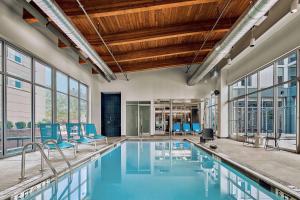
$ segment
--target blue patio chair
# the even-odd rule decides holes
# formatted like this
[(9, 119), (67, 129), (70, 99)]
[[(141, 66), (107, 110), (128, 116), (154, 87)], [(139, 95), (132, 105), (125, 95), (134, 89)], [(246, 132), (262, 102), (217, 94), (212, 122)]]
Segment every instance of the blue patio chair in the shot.
[(55, 150), (55, 144), (50, 144), (46, 142), (53, 139), (57, 144), (60, 149), (65, 150), (63, 149), (73, 148), (74, 150), (74, 158), (76, 155), (76, 145), (73, 144), (67, 141), (63, 141), (60, 129), (60, 124), (56, 123), (52, 124), (53, 123), (44, 123), (39, 125), (41, 137), (42, 144), (43, 143), (48, 150), (48, 157), (51, 150)]
[(107, 138), (106, 136), (101, 135), (101, 133), (97, 133), (96, 127), (95, 124), (89, 123), (83, 125), (84, 127), (85, 134), (86, 136), (95, 140), (105, 140), (106, 142), (107, 143), (108, 143)]
[(66, 126), (68, 138), (69, 141), (74, 141), (80, 144), (94, 145), (95, 151), (96, 149), (96, 141), (87, 137), (83, 136), (82, 132), (81, 125), (80, 123), (66, 123)]
[(194, 134), (201, 134), (201, 132), (202, 132), (200, 123), (193, 123), (192, 126), (192, 130)]
[(183, 123), (183, 130), (184, 134), (189, 133), (191, 133), (191, 130), (190, 123)]
[(173, 126), (173, 127), (172, 131), (174, 135), (177, 133), (182, 133), (180, 125), (180, 123), (176, 122), (178, 123), (174, 123)]

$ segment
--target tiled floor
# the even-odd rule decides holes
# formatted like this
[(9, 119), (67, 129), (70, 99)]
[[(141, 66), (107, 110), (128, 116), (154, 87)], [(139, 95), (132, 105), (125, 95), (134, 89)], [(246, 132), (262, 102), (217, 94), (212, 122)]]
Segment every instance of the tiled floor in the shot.
[[(218, 147), (216, 151), (220, 153), (224, 154), (232, 160), (237, 162), (254, 170), (287, 186), (293, 185), (300, 189), (300, 155), (283, 151), (266, 151), (262, 148), (256, 148), (245, 146), (242, 143), (227, 139), (216, 139), (213, 143), (217, 144)], [(0, 192), (19, 183), (21, 159), (21, 155), (0, 160)], [(34, 153), (28, 153), (26, 165), (26, 174), (29, 178), (34, 176), (41, 175), (39, 170), (40, 166), (40, 155), (35, 151)], [(67, 157), (71, 159), (71, 163), (74, 163), (79, 160), (90, 155), (94, 152), (92, 146), (81, 146), (80, 151), (77, 156), (76, 159), (72, 158), (72, 151), (66, 152)], [(54, 162), (54, 166), (59, 170), (66, 167), (62, 160), (58, 158), (58, 154), (56, 154), (57, 159)], [(172, 139), (181, 139), (188, 138), (198, 143), (199, 141), (199, 137), (191, 136), (173, 136)], [(170, 139), (169, 136), (154, 136), (149, 137), (144, 137), (143, 140), (152, 139)], [(117, 142), (122, 138), (109, 138), (109, 143)], [(99, 144), (98, 148), (102, 148), (106, 146), (105, 144)]]

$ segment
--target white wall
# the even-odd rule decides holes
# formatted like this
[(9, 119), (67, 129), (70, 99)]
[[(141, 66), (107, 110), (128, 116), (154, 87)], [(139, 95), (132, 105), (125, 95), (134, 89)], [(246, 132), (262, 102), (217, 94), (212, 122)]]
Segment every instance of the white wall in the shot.
[[(46, 31), (43, 27), (33, 26), (26, 23), (22, 18), (22, 9), (15, 0), (5, 0), (0, 2), (0, 37), (30, 52), (41, 59), (50, 64), (61, 71), (66, 73), (76, 79), (88, 85), (90, 89), (90, 108), (94, 101), (98, 101), (93, 99), (91, 94), (95, 89), (94, 87), (98, 88), (100, 81), (92, 77), (91, 72), (91, 68), (87, 66), (80, 65), (78, 62), (78, 57), (67, 49), (62, 49), (58, 48), (57, 43), (57, 39), (50, 33)], [(93, 121), (91, 112), (89, 118)]]
[[(156, 99), (199, 99), (205, 96), (213, 89), (215, 85), (211, 83), (192, 86), (188, 86), (186, 82), (187, 78), (185, 73), (186, 67), (175, 68), (163, 69), (141, 72), (130, 73), (128, 74), (130, 81), (118, 80), (111, 83), (102, 83), (99, 91), (97, 95), (99, 95), (97, 98), (100, 99), (100, 93), (103, 92), (121, 92), (121, 110), (122, 114), (121, 118), (121, 131), (124, 136), (126, 132), (126, 101), (152, 101)], [(99, 105), (94, 105), (94, 109), (100, 110), (100, 100), (99, 101)], [(94, 116), (94, 120), (98, 117), (97, 121), (100, 121), (100, 113), (98, 116)], [(124, 79), (122, 75), (118, 75), (120, 79)], [(153, 124), (153, 117), (152, 115), (152, 126)]]

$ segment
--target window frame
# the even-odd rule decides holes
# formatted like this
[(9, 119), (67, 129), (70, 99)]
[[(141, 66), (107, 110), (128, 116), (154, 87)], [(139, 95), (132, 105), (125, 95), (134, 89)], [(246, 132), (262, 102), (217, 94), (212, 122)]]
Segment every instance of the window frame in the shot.
[[(67, 76), (68, 81), (68, 85), (70, 77), (78, 82), (78, 122), (80, 122), (80, 101), (83, 100), (87, 102), (87, 122), (89, 122), (89, 115), (90, 109), (89, 90), (89, 86), (77, 79), (63, 72), (29, 51), (10, 42), (0, 37), (0, 50), (1, 56), (0, 71), (0, 75), (2, 79), (2, 96), (2, 106), (1, 104), (2, 112), (1, 116), (2, 118), (2, 129), (0, 133), (1, 135), (1, 144), (0, 159), (3, 158), (17, 155), (21, 153), (20, 151), (13, 152), (8, 154), (5, 143), (6, 143), (7, 136), (6, 132), (7, 130), (6, 126), (7, 120), (7, 78), (10, 77), (23, 82), (30, 84), (31, 94), (31, 138), (30, 142), (36, 141), (35, 134), (36, 106), (35, 101), (36, 103), (36, 89), (35, 91), (36, 86), (46, 89), (51, 90), (51, 109), (52, 107), (51, 121), (54, 122), (56, 121), (56, 92), (61, 92), (56, 90), (56, 72), (58, 71)], [(31, 76), (30, 80), (24, 79), (26, 78), (19, 77), (7, 72), (7, 48), (9, 47), (13, 49), (13, 50), (30, 58), (31, 69), (30, 76)], [(42, 64), (51, 69), (51, 87), (38, 83), (35, 80), (36, 74), (35, 76), (36, 62)], [(80, 86), (81, 84), (85, 86), (87, 90), (87, 99), (80, 99)], [(69, 120), (69, 84), (68, 86), (67, 94), (68, 98), (68, 122)]]
[[(246, 122), (248, 115), (248, 97), (253, 94), (257, 93), (257, 134), (262, 136), (261, 125), (261, 93), (268, 90), (273, 89), (273, 132), (277, 133), (277, 124), (278, 112), (277, 114), (278, 106), (277, 104), (278, 100), (278, 95), (276, 91), (275, 91), (279, 86), (290, 83), (294, 82), (298, 83), (297, 84), (296, 92), (297, 91), (296, 111), (299, 112), (300, 101), (299, 97), (300, 89), (300, 48), (296, 48), (275, 59), (250, 73), (247, 74), (237, 80), (232, 82), (228, 87), (229, 95), (227, 103), (231, 105), (234, 101), (245, 98), (246, 103), (245, 112)], [(278, 61), (287, 58), (294, 53), (296, 58), (295, 64), (296, 68), (296, 77), (290, 79), (282, 82), (278, 83), (277, 76), (277, 71)], [(248, 85), (247, 85), (245, 94), (237, 97), (232, 98), (230, 94), (230, 87), (237, 83), (243, 79), (246, 79), (256, 73), (257, 73), (257, 90), (253, 92), (248, 92)], [(273, 85), (263, 88), (261, 88), (260, 79), (260, 72), (273, 65)], [(296, 149), (291, 149), (281, 148), (284, 150), (295, 152), (300, 152), (300, 137), (299, 128), (300, 124), (298, 119), (296, 126)], [(230, 126), (229, 135), (232, 139), (232, 135), (237, 134), (232, 132), (231, 123), (231, 118), (232, 114), (229, 114), (229, 128)], [(229, 106), (229, 113), (232, 111), (232, 107), (233, 106)], [(247, 122), (245, 128), (248, 132)], [(291, 65), (289, 62), (287, 65)]]

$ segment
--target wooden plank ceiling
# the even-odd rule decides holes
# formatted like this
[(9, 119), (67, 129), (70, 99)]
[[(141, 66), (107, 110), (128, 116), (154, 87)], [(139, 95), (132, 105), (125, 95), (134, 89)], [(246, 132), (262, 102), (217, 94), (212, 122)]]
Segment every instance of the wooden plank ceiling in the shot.
[[(229, 0), (126, 0), (80, 0), (89, 15), (98, 28), (104, 39), (120, 64), (124, 71), (138, 71), (156, 68), (173, 67), (191, 64), (195, 54), (200, 48), (205, 38), (209, 33), (224, 7)], [(117, 66), (88, 21), (86, 17), (77, 4), (76, 0), (55, 0), (58, 4), (86, 38), (112, 70), (117, 73), (120, 72)], [(247, 8), (250, 4), (250, 0), (231, 0), (229, 5), (224, 14), (215, 28), (211, 33), (207, 41), (195, 62), (200, 64), (217, 42), (221, 40), (230, 29), (234, 23)], [(32, 23), (37, 21), (24, 11), (23, 17), (27, 22)], [(60, 48), (65, 48), (64, 44), (59, 43)], [(81, 59), (80, 63), (84, 63)]]

